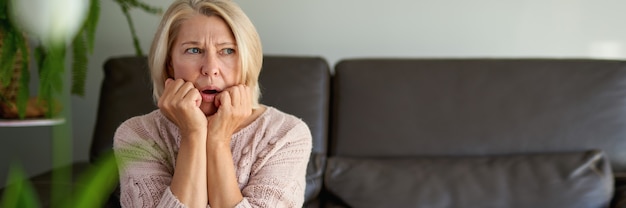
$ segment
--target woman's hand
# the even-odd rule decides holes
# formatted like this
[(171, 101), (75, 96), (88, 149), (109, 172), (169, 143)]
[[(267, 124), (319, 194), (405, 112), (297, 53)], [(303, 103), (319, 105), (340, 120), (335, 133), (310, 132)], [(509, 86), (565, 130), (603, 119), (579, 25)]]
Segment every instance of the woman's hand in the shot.
[(219, 142), (228, 146), (230, 146), (230, 141), (232, 134), (239, 129), (252, 114), (252, 91), (247, 85), (236, 85), (226, 89), (216, 96), (215, 101), (215, 106), (219, 108), (216, 113), (208, 117), (208, 141), (212, 143)]
[(165, 82), (164, 90), (158, 101), (158, 106), (163, 114), (171, 121), (179, 127), (182, 135), (199, 134), (206, 135), (207, 119), (199, 107), (202, 101), (202, 98), (199, 91), (194, 87), (193, 83), (185, 81), (181, 79), (172, 80), (169, 77)]

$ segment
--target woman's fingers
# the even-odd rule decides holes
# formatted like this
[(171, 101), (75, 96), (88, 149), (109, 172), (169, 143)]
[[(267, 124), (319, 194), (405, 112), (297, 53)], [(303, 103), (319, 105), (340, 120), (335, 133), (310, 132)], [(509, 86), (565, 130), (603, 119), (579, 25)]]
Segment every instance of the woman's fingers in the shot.
[(160, 96), (159, 103), (159, 107), (163, 107), (170, 108), (175, 100), (174, 98), (176, 98), (178, 92), (181, 87), (185, 82), (181, 79), (173, 80), (170, 78), (168, 78), (165, 83), (164, 89), (162, 95)]
[[(199, 98), (201, 99), (199, 91), (194, 86), (191, 82), (185, 82), (179, 87), (177, 92), (175, 94), (175, 101), (178, 102), (180, 108), (190, 107), (193, 106), (198, 107), (199, 105), (196, 106), (197, 102)], [(187, 106), (190, 105), (192, 106)]]
[(232, 96), (231, 97), (231, 105), (236, 106), (242, 105), (241, 104), (241, 99), (242, 101), (241, 94), (241, 85), (238, 85), (231, 88), (230, 92)]
[(226, 89), (219, 94), (219, 99), (217, 99), (221, 104), (217, 112), (224, 116), (222, 118), (232, 120), (240, 123), (240, 120), (244, 120), (252, 113), (251, 94), (248, 87), (244, 85), (236, 85), (238, 86), (233, 86)]
[(232, 107), (232, 101), (231, 103), (232, 97), (231, 99), (231, 94), (230, 90), (224, 90), (218, 95), (219, 97), (220, 104), (220, 108), (225, 107), (229, 108)]
[(197, 104), (198, 99), (202, 100), (198, 91), (191, 82), (185, 82), (184, 80), (180, 79), (175, 80), (167, 79), (165, 85), (164, 92), (163, 92), (159, 101), (163, 101), (164, 107), (170, 107), (174, 105), (180, 106), (181, 104), (185, 105), (185, 102), (179, 102), (182, 101), (187, 101), (192, 103)]
[(158, 104), (159, 108), (174, 122), (179, 123), (178, 121), (182, 119), (187, 120), (190, 118), (178, 118), (187, 116), (196, 117), (192, 115), (195, 114), (201, 113), (199, 108), (202, 99), (200, 93), (191, 82), (187, 82), (181, 79), (171, 80), (173, 79), (166, 79), (165, 84), (164, 91), (159, 99)]
[(251, 107), (251, 97), (252, 95), (248, 87), (244, 85), (238, 85), (227, 88), (217, 96), (221, 99), (217, 99), (221, 102), (222, 106), (225, 102), (229, 103), (226, 105), (235, 107), (237, 106), (241, 106), (248, 107), (245, 105), (250, 105)]

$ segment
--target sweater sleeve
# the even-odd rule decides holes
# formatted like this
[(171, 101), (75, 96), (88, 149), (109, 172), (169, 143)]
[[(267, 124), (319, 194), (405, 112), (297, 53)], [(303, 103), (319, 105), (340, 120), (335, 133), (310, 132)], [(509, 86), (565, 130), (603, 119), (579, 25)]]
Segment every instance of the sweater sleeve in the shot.
[(242, 192), (244, 199), (236, 206), (237, 208), (260, 207), (302, 207), (304, 200), (306, 170), (312, 146), (312, 137), (310, 131), (304, 122), (300, 122), (281, 137), (271, 138), (265, 147), (258, 154), (259, 159), (255, 162), (248, 184), (243, 188)]
[(151, 129), (146, 129), (139, 119), (135, 118), (124, 122), (117, 130), (114, 137), (114, 151), (119, 166), (120, 180), (120, 202), (123, 207), (185, 207), (171, 192), (169, 186), (171, 182), (173, 170), (172, 164), (168, 164), (167, 155), (163, 148), (154, 139), (149, 137), (155, 136), (148, 133)]

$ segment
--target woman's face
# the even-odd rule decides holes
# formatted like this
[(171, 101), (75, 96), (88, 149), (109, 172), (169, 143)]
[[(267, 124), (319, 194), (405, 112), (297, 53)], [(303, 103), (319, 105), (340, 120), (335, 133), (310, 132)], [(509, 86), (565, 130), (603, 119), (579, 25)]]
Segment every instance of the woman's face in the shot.
[(170, 76), (190, 82), (200, 91), (202, 98), (202, 103), (200, 107), (205, 115), (213, 115), (217, 110), (214, 104), (215, 96), (223, 90), (237, 84), (241, 71), (240, 67), (236, 41), (229, 27), (220, 17), (214, 16), (207, 16), (198, 14), (189, 19), (185, 20), (179, 28), (178, 35), (170, 50), (171, 57)]

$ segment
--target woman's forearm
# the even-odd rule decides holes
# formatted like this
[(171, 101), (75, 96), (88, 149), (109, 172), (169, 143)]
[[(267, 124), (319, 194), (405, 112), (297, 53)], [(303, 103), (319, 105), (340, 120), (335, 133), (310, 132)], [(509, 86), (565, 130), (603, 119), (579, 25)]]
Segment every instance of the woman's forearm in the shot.
[(206, 172), (206, 142), (204, 135), (199, 134), (197, 135), (189, 135), (185, 138), (181, 139), (180, 149), (179, 149), (173, 178), (170, 187), (171, 191), (178, 199), (182, 203), (189, 207), (195, 208), (196, 207), (206, 207), (208, 203), (207, 193)]
[(229, 144), (220, 143), (218, 144), (211, 144), (207, 145), (207, 152), (206, 156), (207, 160), (207, 178), (208, 196), (211, 207), (221, 208), (224, 207), (233, 207), (244, 199), (238, 186), (236, 175), (233, 162), (231, 149)]

